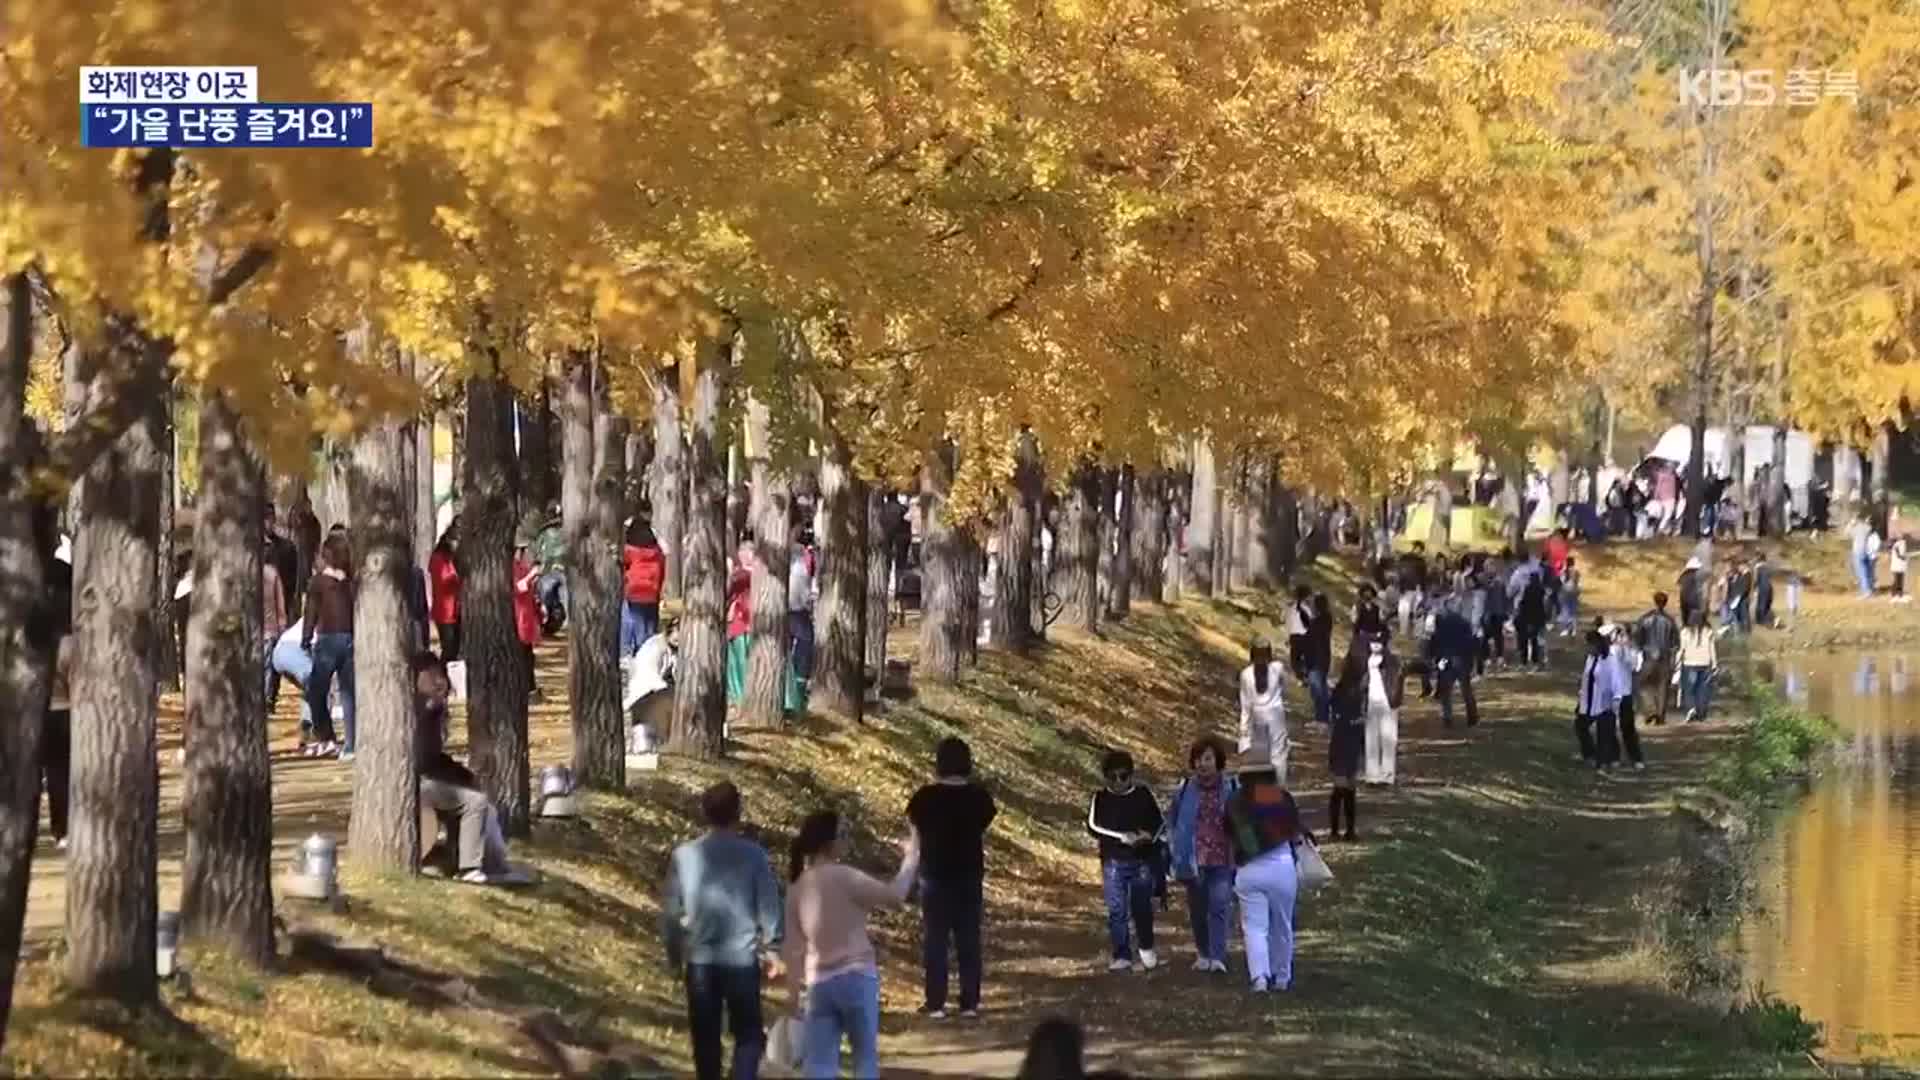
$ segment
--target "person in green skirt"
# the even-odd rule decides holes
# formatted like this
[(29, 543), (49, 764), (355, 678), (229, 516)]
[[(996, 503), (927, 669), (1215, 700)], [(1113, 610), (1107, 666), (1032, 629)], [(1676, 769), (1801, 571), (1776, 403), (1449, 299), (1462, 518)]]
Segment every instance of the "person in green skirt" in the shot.
[(728, 705), (735, 706), (742, 702), (745, 694), (751, 642), (752, 611), (751, 588), (754, 552), (751, 540), (742, 540), (727, 587), (727, 608), (728, 618), (725, 683)]

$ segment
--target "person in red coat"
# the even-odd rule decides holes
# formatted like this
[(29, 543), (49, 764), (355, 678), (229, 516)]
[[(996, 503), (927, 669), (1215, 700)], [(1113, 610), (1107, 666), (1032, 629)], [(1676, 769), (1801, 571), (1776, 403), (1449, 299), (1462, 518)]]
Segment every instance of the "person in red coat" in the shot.
[(530, 691), (537, 696), (539, 692), (534, 683), (534, 647), (540, 638), (541, 628), (541, 614), (535, 590), (539, 572), (529, 556), (530, 540), (524, 535), (517, 537), (512, 565), (512, 589), (515, 629), (522, 648), (523, 664)]
[(754, 548), (751, 539), (740, 544), (727, 587), (727, 617), (726, 690), (729, 704), (739, 704), (744, 698), (751, 643), (752, 612), (751, 591), (752, 572), (755, 560)]
[(644, 643), (658, 632), (662, 594), (666, 571), (665, 554), (647, 523), (637, 521), (631, 526), (623, 551), (623, 574), (624, 600), (621, 627), (621, 655), (623, 659), (633, 657)]
[(431, 593), (430, 614), (436, 629), (440, 646), (440, 658), (443, 663), (452, 663), (460, 658), (461, 580), (456, 560), (454, 530), (450, 528), (442, 536), (430, 556), (427, 570)]

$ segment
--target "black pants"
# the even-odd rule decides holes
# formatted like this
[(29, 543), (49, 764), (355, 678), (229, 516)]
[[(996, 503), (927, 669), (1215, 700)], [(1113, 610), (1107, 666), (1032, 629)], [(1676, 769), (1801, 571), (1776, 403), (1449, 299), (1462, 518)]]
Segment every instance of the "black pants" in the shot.
[(1483, 648), (1481, 658), (1481, 670), (1484, 671), (1486, 661), (1504, 659), (1504, 634), (1503, 619), (1497, 616), (1488, 615), (1483, 621)]
[(1615, 714), (1609, 711), (1596, 714), (1582, 714), (1576, 717), (1575, 728), (1583, 759), (1598, 767), (1607, 767), (1619, 763), (1620, 749)]
[(1544, 651), (1541, 639), (1543, 624), (1525, 620), (1516, 620), (1515, 629), (1520, 663), (1539, 664), (1544, 662)]
[(47, 793), (51, 835), (57, 841), (66, 837), (68, 831), (69, 813), (71, 747), (71, 728), (70, 711), (48, 709), (44, 714), (39, 775)]
[(522, 666), (527, 685), (530, 691), (535, 688), (535, 661), (534, 646), (522, 643)]
[(923, 959), (925, 979), (925, 1004), (930, 1009), (944, 1009), (949, 987), (948, 953), (950, 940), (957, 963), (960, 986), (958, 1006), (963, 1011), (979, 1008), (983, 965), (982, 957), (983, 890), (981, 881), (939, 882), (923, 879), (920, 885), (923, 922)]
[(722, 1058), (722, 1031), (730, 1028), (734, 1043), (732, 1077), (755, 1077), (766, 1044), (761, 1007), (761, 974), (758, 966), (730, 966), (694, 964), (687, 968), (686, 985), (689, 1021), (696, 1075), (702, 1080), (717, 1080), (726, 1075)]
[(1464, 699), (1467, 726), (1477, 725), (1479, 719), (1471, 667), (1456, 660), (1449, 660), (1447, 668), (1437, 673), (1437, 688), (1443, 725), (1451, 728), (1453, 721), (1453, 690), (1458, 685)]
[(1630, 695), (1619, 703), (1617, 715), (1620, 741), (1624, 749), (1626, 758), (1636, 765), (1641, 764), (1644, 760), (1637, 730), (1635, 699)]
[(459, 660), (461, 639), (460, 623), (436, 624), (440, 646), (440, 658), (444, 664)]

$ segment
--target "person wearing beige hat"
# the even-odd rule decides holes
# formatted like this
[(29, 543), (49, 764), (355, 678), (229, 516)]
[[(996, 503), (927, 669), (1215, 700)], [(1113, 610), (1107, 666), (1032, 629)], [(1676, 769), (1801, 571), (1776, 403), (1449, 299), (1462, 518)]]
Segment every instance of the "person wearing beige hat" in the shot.
[(1286, 781), (1290, 742), (1286, 725), (1283, 695), (1284, 669), (1274, 658), (1271, 643), (1262, 635), (1253, 639), (1249, 649), (1250, 663), (1239, 673), (1239, 706), (1238, 749), (1245, 762), (1269, 763), (1274, 767), (1282, 783)]

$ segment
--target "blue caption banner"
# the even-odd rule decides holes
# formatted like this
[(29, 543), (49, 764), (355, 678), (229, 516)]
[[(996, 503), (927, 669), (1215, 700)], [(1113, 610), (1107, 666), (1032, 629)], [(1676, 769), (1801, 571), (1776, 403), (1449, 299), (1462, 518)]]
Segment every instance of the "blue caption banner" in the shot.
[(86, 104), (82, 106), (82, 145), (91, 148), (370, 148), (373, 144), (373, 111), (371, 103), (237, 103), (229, 104)]

